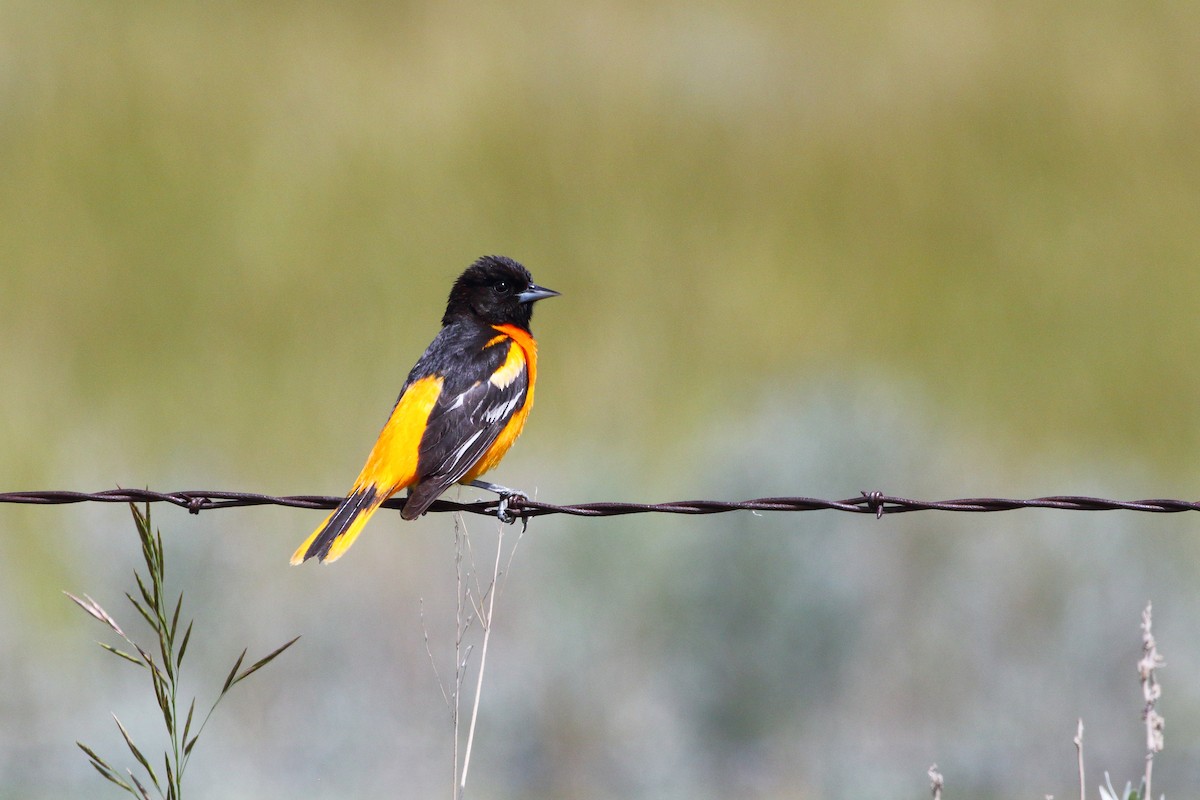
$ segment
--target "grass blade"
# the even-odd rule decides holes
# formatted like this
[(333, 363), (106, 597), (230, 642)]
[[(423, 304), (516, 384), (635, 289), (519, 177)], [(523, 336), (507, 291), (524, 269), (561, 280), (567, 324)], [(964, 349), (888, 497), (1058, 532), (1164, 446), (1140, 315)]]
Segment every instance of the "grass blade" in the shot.
[(104, 623), (120, 636), (125, 637), (124, 632), (112, 617), (93, 599), (89, 595), (85, 594), (82, 600), (68, 592), (64, 592), (65, 595), (91, 616)]
[(130, 778), (136, 786), (143, 800), (151, 800), (149, 793), (132, 772), (133, 771), (128, 771)]
[(90, 597), (85, 601), (68, 592), (65, 591), (62, 593), (74, 602), (87, 613), (97, 619), (103, 622), (107, 622), (104, 616), (100, 614), (97, 607)]
[(156, 631), (158, 630), (156, 621), (144, 607), (127, 592), (126, 596), (152, 629)]
[(136, 796), (132, 787), (121, 779), (116, 771), (90, 748), (77, 740), (76, 745), (87, 755), (92, 766), (103, 776), (110, 781)]
[[(147, 608), (154, 609), (156, 606), (155, 596), (146, 587), (140, 574), (135, 570), (134, 575), (142, 597)], [(153, 628), (153, 623), (151, 623)]]
[(160, 674), (152, 675), (156, 700), (164, 719), (165, 726), (169, 735), (173, 733), (173, 719), (171, 699), (172, 689), (171, 683), (167, 680), (162, 678)]
[(297, 636), (262, 658), (242, 673), (235, 678), (232, 682), (227, 685), (226, 690), (232, 686), (248, 677), (255, 672), (268, 664), (278, 656), (293, 645), (301, 636)]
[[(161, 790), (157, 777), (149, 762), (133, 742), (128, 732), (114, 713), (113, 717), (127, 745), (137, 761), (146, 769), (155, 786)], [(145, 790), (137, 781), (130, 771), (130, 775), (141, 791), (145, 794)]]
[(144, 649), (141, 646), (134, 643), (135, 648), (153, 674), (156, 681), (164, 681), (165, 677), (155, 662), (152, 656)]
[(176, 656), (176, 668), (179, 668), (184, 657), (190, 638), (194, 621), (190, 621), (183, 638), (183, 639)]
[(163, 666), (168, 678), (173, 681), (175, 677), (174, 660), (170, 651), (170, 642), (166, 639), (164, 635), (160, 634), (159, 641), (160, 654), (163, 661)]
[(76, 741), (76, 745), (92, 760), (107, 768), (111, 769), (108, 764), (101, 759), (92, 749), (82, 743), (83, 742)]
[(185, 743), (187, 742), (191, 727), (195, 708), (195, 698), (193, 698), (189, 708), (182, 734), (182, 738)]
[(91, 764), (102, 776), (128, 792), (136, 798), (137, 794), (131, 786), (119, 778), (115, 773), (98, 763), (92, 760)]
[(248, 648), (242, 651), (228, 675), (221, 690), (220, 695), (224, 696), (235, 682), (238, 671), (245, 657)]
[(173, 643), (174, 641), (181, 610), (183, 597), (183, 593), (181, 592), (178, 598), (177, 602), (171, 623), (168, 629), (168, 641)]
[(111, 653), (140, 667), (146, 668), (146, 664), (141, 659), (102, 642), (96, 642), (99, 646)]

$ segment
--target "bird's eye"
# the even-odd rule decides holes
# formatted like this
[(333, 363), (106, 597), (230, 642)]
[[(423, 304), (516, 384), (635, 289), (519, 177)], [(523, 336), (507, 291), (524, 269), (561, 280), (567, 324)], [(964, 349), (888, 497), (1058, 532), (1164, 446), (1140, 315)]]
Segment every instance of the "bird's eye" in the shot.
[(511, 287), (507, 281), (499, 281), (492, 286), (495, 292), (500, 295), (506, 295), (510, 293)]

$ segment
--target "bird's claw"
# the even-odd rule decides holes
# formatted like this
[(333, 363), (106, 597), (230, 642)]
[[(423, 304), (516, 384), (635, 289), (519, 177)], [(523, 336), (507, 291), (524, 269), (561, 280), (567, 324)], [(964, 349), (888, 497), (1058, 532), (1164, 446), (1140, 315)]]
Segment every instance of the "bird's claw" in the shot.
[(520, 492), (512, 491), (514, 492), (501, 493), (497, 508), (497, 517), (502, 523), (511, 524), (520, 519), (523, 525), (523, 532), (527, 528), (528, 518), (523, 516), (518, 516), (511, 513), (509, 509), (510, 502), (516, 497), (519, 503), (528, 500), (527, 496)]

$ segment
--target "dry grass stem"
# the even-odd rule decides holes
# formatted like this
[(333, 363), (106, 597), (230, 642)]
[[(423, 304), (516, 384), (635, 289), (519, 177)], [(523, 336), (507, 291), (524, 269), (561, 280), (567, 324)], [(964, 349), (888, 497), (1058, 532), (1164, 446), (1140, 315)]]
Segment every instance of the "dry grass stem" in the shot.
[(931, 790), (933, 800), (941, 800), (944, 786), (944, 780), (943, 775), (938, 771), (936, 763), (928, 768), (927, 774), (931, 782)]
[(1077, 751), (1077, 761), (1079, 784), (1079, 796), (1080, 800), (1086, 800), (1086, 790), (1085, 773), (1083, 753), (1083, 735), (1084, 727), (1081, 717), (1077, 724), (1077, 733), (1073, 740)]
[(423, 598), (419, 598), (419, 613), (422, 629), (424, 645), (434, 673), (439, 689), (448, 708), (452, 708), (452, 704), (444, 682), (437, 667), (436, 659), (432, 652), (428, 629), (425, 620), (423, 602)]
[(1152, 603), (1148, 603), (1142, 615), (1143, 647), (1143, 656), (1137, 665), (1145, 703), (1143, 714), (1146, 730), (1146, 751), (1142, 798), (1152, 797), (1151, 786), (1154, 755), (1163, 750), (1165, 720), (1158, 712), (1156, 706), (1161, 694), (1161, 688), (1157, 680), (1156, 670), (1166, 665), (1157, 649), (1155, 639), (1152, 632)]
[[(454, 800), (461, 800), (464, 796), (480, 709), (496, 599), (501, 587), (501, 578), (506, 576), (515, 554), (516, 542), (512, 545), (505, 561), (504, 546), (504, 524), (499, 524), (494, 557), (490, 566), (490, 580), (485, 580), (475, 565), (473, 546), (461, 514), (456, 514), (454, 528), (455, 555), (454, 560), (456, 596), (453, 685), (450, 689), (442, 682), (425, 623), (422, 601), (421, 620), (426, 648), (443, 696), (451, 711), (453, 734), (452, 761), (453, 770), (452, 793)], [(475, 677), (475, 690), (463, 743), (464, 727), (463, 691), (468, 679), (468, 669), (475, 644), (467, 644), (468, 635), (477, 622), (480, 629), (479, 662)]]
[(500, 564), (503, 548), (503, 540), (504, 524), (499, 522), (496, 549), (496, 554), (491, 583), (481, 599), (486, 596), (486, 614), (477, 605), (477, 612), (481, 625), (483, 634), (479, 666), (477, 674), (476, 686), (463, 761), (462, 772), (458, 787), (460, 800), (464, 797), (470, 760), (472, 752), (481, 698), (487, 656), (492, 626), (496, 588), (500, 575)]

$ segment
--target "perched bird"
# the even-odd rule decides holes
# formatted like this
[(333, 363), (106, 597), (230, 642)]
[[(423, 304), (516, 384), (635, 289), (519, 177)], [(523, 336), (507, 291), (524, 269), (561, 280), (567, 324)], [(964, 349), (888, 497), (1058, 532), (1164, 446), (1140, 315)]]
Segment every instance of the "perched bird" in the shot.
[(559, 293), (536, 285), (526, 267), (503, 256), (484, 256), (464, 271), (451, 289), (441, 329), (410, 372), (391, 413), (350, 493), (295, 552), (290, 562), (295, 566), (314, 556), (327, 563), (338, 559), (351, 545), (375, 510), (388, 498), (402, 489), (410, 489), (400, 516), (408, 521), (420, 516), (451, 484), (462, 483), (497, 492), (505, 500), (516, 492), (476, 479), (497, 465), (520, 434), (533, 403), (536, 374), (536, 342), (529, 329), (534, 302)]

